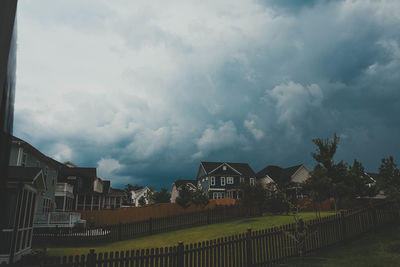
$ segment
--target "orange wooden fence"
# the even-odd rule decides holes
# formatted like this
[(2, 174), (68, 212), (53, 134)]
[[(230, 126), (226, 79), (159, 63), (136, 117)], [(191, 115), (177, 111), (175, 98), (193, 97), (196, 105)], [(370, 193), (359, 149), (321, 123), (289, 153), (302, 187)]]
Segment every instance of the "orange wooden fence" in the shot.
[(132, 207), (122, 208), (111, 210), (89, 211), (80, 211), (82, 219), (86, 219), (93, 218), (96, 226), (113, 225), (121, 223), (128, 223), (148, 220), (150, 217), (155, 218), (166, 217), (189, 213), (198, 212), (205, 209), (211, 209), (217, 206), (227, 206), (234, 205), (237, 201), (234, 199), (218, 199), (214, 200), (210, 200), (210, 202), (205, 208), (198, 206), (193, 205), (185, 209), (181, 207), (175, 203), (163, 203), (141, 207)]

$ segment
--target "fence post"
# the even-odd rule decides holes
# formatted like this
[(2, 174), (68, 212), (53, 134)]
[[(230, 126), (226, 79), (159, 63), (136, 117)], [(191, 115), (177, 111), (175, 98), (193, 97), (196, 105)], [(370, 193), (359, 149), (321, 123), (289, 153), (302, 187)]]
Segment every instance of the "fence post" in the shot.
[(252, 244), (251, 235), (252, 231), (251, 228), (248, 228), (246, 235), (246, 249), (247, 259), (247, 263), (246, 267), (252, 267)]
[(347, 233), (346, 230), (345, 216), (345, 212), (343, 211), (341, 211), (340, 216), (341, 214), (340, 219), (340, 223), (342, 236), (342, 240), (346, 240)]
[(94, 253), (95, 251), (94, 249), (90, 249), (90, 252), (87, 257), (87, 267), (95, 267), (96, 263), (96, 254)]
[(178, 242), (177, 259), (177, 267), (184, 267), (184, 246), (182, 241), (180, 241)]
[(153, 228), (152, 230), (153, 226), (152, 217), (150, 217), (148, 221), (148, 227), (150, 236), (151, 235), (153, 231), (152, 232)]
[(119, 222), (118, 227), (118, 239), (119, 241), (122, 240), (122, 224), (123, 223)]
[(372, 217), (373, 229), (376, 230), (378, 225), (377, 224), (377, 214), (376, 209), (372, 204), (371, 202), (370, 208), (371, 214), (372, 212)]

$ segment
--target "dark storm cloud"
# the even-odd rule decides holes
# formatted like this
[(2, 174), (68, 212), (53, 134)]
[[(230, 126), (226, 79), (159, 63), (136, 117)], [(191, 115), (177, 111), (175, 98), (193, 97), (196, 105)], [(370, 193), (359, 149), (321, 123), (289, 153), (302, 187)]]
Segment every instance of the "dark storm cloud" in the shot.
[[(287, 166), (304, 162), (311, 169), (314, 164), (310, 154), (315, 149), (311, 139), (318, 137), (331, 137), (335, 131), (342, 139), (336, 158), (351, 163), (354, 158), (361, 160), (369, 171), (376, 171), (382, 157), (392, 155), (399, 160), (398, 139), (400, 132), (397, 115), (400, 111), (400, 37), (398, 33), (400, 4), (394, 1), (270, 1), (214, 1), (195, 6), (192, 2), (161, 4), (139, 3), (134, 12), (121, 3), (102, 1), (97, 10), (84, 9), (78, 14), (88, 13), (90, 24), (82, 30), (65, 20), (58, 25), (54, 17), (37, 18), (21, 5), (21, 9), (28, 19), (20, 15), (20, 52), (19, 87), (17, 91), (15, 133), (60, 160), (71, 160), (79, 165), (97, 166), (101, 177), (112, 179), (115, 185), (121, 186), (129, 182), (158, 187), (169, 186), (177, 178), (194, 178), (200, 161), (227, 161), (248, 162), (257, 171), (267, 164)], [(44, 58), (37, 58), (33, 56), (42, 45)], [(42, 27), (53, 21), (55, 31)], [(46, 75), (35, 67), (38, 61), (46, 71)], [(35, 32), (36, 40), (27, 32)], [(109, 16), (101, 17), (109, 9)]]

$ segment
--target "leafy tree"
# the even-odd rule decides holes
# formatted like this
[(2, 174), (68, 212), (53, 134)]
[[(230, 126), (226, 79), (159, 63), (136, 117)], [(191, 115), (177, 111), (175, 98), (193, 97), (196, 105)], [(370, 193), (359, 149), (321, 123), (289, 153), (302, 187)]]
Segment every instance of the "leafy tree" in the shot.
[(188, 207), (189, 207), (192, 201), (193, 196), (193, 192), (190, 189), (185, 183), (184, 185), (182, 185), (179, 191), (179, 195), (176, 199), (176, 203), (182, 207), (186, 209)]
[(169, 193), (167, 188), (163, 187), (165, 188), (160, 189), (162, 190), (158, 192), (156, 191), (152, 192), (151, 196), (150, 197), (151, 203), (155, 204), (158, 203), (170, 203), (170, 199), (171, 197), (170, 193)]
[(145, 206), (146, 204), (146, 198), (143, 196), (141, 196), (138, 201), (139, 206)]
[(339, 144), (339, 137), (334, 133), (333, 140), (316, 138), (312, 140), (317, 147), (317, 151), (311, 154), (313, 158), (318, 162), (305, 186), (313, 200), (320, 202), (330, 197), (334, 197), (335, 209), (341, 207), (343, 200), (347, 199), (348, 200), (353, 199), (359, 196), (364, 196), (369, 193), (367, 185), (368, 178), (361, 163), (356, 160), (353, 162), (353, 166), (350, 166), (346, 163), (342, 161), (335, 163), (333, 159)]
[(379, 174), (381, 179), (378, 183), (378, 188), (384, 191), (385, 195), (390, 199), (396, 200), (399, 204), (400, 200), (400, 171), (397, 167), (397, 165), (394, 161), (392, 155), (388, 158), (383, 158), (381, 165), (379, 169)]
[(198, 188), (192, 192), (192, 198), (191, 202), (196, 205), (198, 205), (204, 207), (209, 203), (209, 199), (208, 194), (203, 190)]
[(249, 210), (255, 207), (259, 207), (260, 209), (265, 208), (266, 202), (267, 190), (259, 183), (257, 183), (255, 187), (247, 183), (242, 183), (240, 187), (240, 196), (241, 194), (240, 203), (242, 205)]
[[(306, 182), (304, 186), (304, 190), (308, 193), (310, 198), (315, 202), (319, 203), (321, 208), (321, 202), (329, 198), (331, 194), (333, 185), (332, 184), (332, 178), (328, 177), (328, 173), (327, 169), (321, 166), (317, 165), (311, 173), (310, 177)], [(315, 210), (320, 214), (320, 207)]]

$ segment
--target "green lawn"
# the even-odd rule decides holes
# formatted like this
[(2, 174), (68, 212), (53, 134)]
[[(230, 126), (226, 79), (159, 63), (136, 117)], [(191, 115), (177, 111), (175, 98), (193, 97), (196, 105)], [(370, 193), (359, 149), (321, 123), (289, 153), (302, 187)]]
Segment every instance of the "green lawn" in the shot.
[[(79, 247), (79, 246), (48, 248), (48, 255), (53, 256), (75, 255), (88, 253), (90, 248), (94, 248), (97, 252), (129, 250), (134, 249), (162, 247), (176, 245), (180, 240), (186, 244), (209, 240), (241, 233), (246, 232), (248, 228), (256, 230), (287, 224), (294, 222), (294, 218), (291, 216), (264, 216), (262, 217), (246, 218), (238, 220), (222, 223), (196, 227), (139, 238), (123, 241), (104, 244), (95, 244), (88, 246)], [(315, 212), (303, 212), (299, 214), (304, 220), (315, 219)], [(334, 214), (331, 212), (321, 213), (321, 216), (326, 216)], [(40, 250), (40, 248), (35, 248), (36, 250)]]
[(376, 233), (369, 233), (364, 235), (359, 238), (344, 245), (343, 244), (339, 245), (319, 251), (314, 254), (304, 258), (303, 260), (293, 260), (281, 265), (284, 266), (296, 266), (303, 267), (314, 266), (329, 267), (333, 266), (370, 267), (394, 267), (400, 266), (400, 226), (395, 226), (391, 227), (383, 227), (383, 229)]

